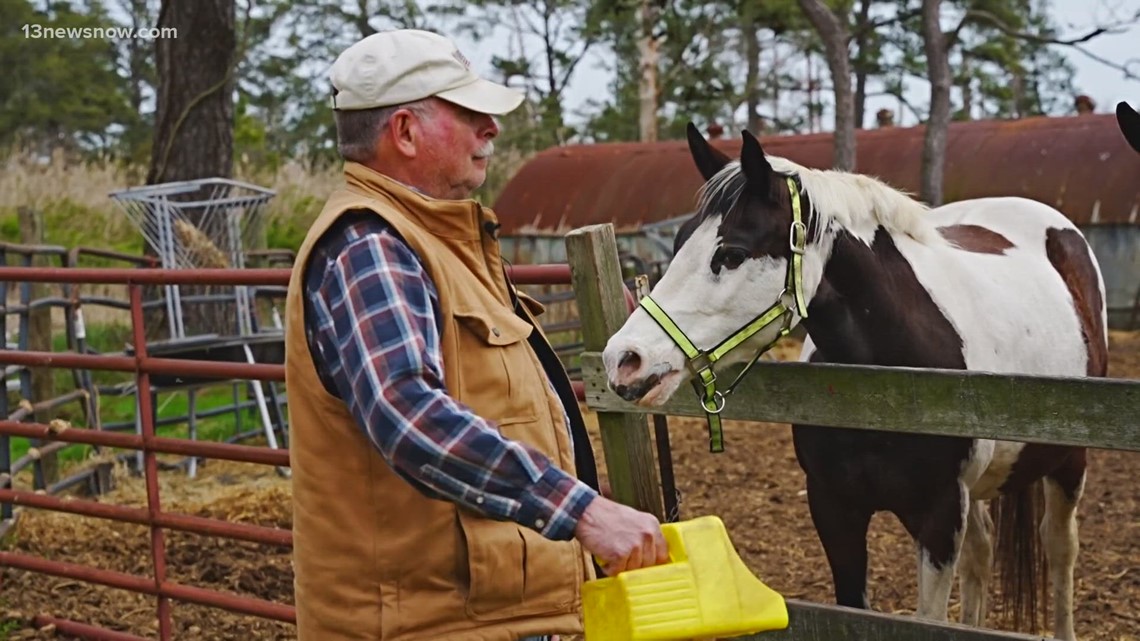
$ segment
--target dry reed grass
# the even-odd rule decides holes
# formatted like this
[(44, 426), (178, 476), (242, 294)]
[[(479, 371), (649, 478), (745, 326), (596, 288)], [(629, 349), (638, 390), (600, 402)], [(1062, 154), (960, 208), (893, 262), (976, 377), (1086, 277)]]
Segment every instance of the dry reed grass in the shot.
[[(49, 242), (65, 244), (72, 239), (80, 240), (85, 247), (119, 248), (142, 237), (109, 196), (110, 192), (144, 184), (146, 168), (139, 166), (123, 166), (110, 162), (89, 161), (77, 162), (58, 154), (45, 161), (26, 156), (12, 155), (0, 161), (0, 218), (14, 215), (18, 207), (30, 207), (46, 212)], [(277, 193), (264, 210), (266, 226), (295, 231), (285, 234), (286, 239), (302, 234), (319, 212), (325, 198), (340, 181), (339, 167), (313, 171), (297, 163), (287, 163), (275, 171), (251, 169), (240, 165), (235, 168), (235, 178), (272, 189)]]
[(132, 232), (129, 219), (115, 212), (107, 194), (130, 184), (130, 172), (107, 163), (71, 163), (61, 155), (55, 155), (47, 162), (39, 162), (28, 156), (11, 156), (3, 160), (3, 169), (0, 173), (0, 215), (12, 215), (19, 207), (29, 207), (46, 213), (49, 239), (54, 236), (52, 210), (79, 208), (100, 214), (96, 216), (71, 216), (66, 222), (71, 232), (85, 239), (90, 246), (114, 246), (112, 240), (128, 237)]
[[(123, 165), (108, 161), (78, 161), (58, 152), (47, 160), (25, 155), (11, 155), (0, 159), (0, 218), (14, 213), (18, 207), (32, 207), (49, 213), (66, 204), (69, 210), (83, 209), (87, 216), (69, 216), (65, 223), (72, 231), (71, 237), (82, 239), (86, 246), (113, 247), (139, 234), (108, 196), (110, 192), (144, 184), (147, 170), (144, 165)], [(289, 161), (276, 168), (260, 168), (244, 163), (235, 164), (233, 178), (272, 189), (277, 193), (265, 209), (267, 227), (276, 227), (288, 231), (282, 238), (299, 240), (304, 231), (318, 214), (325, 199), (341, 181), (340, 165), (313, 169), (300, 162)], [(493, 202), (499, 191), (531, 155), (504, 146), (489, 169), (486, 183), (475, 196), (484, 203)]]
[(3, 160), (3, 170), (0, 174), (0, 208), (14, 209), (20, 206), (28, 206), (42, 209), (60, 200), (66, 199), (76, 204), (94, 209), (111, 205), (106, 195), (111, 191), (125, 187), (135, 182), (132, 178), (133, 172), (110, 163), (78, 163), (69, 161), (63, 154), (56, 154), (46, 162), (38, 161), (30, 156), (12, 155)]

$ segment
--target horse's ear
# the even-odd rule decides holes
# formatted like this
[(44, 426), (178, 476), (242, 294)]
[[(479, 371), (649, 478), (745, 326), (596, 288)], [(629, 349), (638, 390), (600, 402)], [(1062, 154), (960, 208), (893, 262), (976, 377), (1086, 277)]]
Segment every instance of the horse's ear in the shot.
[(1140, 115), (1125, 102), (1121, 101), (1116, 108), (1116, 112), (1118, 123), (1125, 138), (1132, 147), (1140, 154)]
[(769, 185), (774, 170), (768, 161), (757, 138), (748, 131), (743, 130), (743, 144), (741, 154), (741, 167), (748, 185), (758, 193), (763, 194), (769, 193)]
[(730, 162), (730, 158), (710, 145), (701, 134), (694, 124), (690, 121), (687, 126), (687, 135), (690, 151), (697, 168), (705, 180), (709, 180), (726, 165)]

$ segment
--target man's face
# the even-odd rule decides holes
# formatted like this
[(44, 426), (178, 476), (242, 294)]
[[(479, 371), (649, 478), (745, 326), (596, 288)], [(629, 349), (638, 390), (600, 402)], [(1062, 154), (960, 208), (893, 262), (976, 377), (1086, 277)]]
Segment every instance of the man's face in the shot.
[(433, 197), (445, 199), (466, 199), (485, 181), (487, 167), (493, 147), (492, 141), (499, 133), (498, 125), (492, 116), (475, 112), (440, 99), (433, 99), (430, 113), (420, 120), (424, 137), (417, 149), (417, 160), (424, 174), (425, 182), (434, 193), (428, 193)]

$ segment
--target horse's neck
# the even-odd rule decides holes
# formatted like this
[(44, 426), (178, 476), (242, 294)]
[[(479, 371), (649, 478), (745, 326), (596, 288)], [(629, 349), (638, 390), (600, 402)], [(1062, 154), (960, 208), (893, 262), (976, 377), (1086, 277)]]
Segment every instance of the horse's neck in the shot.
[(890, 235), (880, 227), (870, 247), (842, 230), (837, 234), (819, 286), (809, 308), (804, 324), (821, 353), (830, 361), (843, 363), (956, 368), (960, 366), (961, 349), (956, 334), (915, 276), (912, 267), (899, 251)]
[(866, 330), (866, 311), (875, 307), (875, 293), (868, 288), (858, 286), (857, 281), (876, 278), (881, 267), (877, 265), (870, 250), (845, 232), (840, 232), (834, 239), (829, 257), (823, 268), (822, 278), (808, 308), (808, 315), (803, 322), (819, 352), (829, 361), (856, 364), (870, 364), (875, 362), (875, 347), (872, 342), (873, 338)]

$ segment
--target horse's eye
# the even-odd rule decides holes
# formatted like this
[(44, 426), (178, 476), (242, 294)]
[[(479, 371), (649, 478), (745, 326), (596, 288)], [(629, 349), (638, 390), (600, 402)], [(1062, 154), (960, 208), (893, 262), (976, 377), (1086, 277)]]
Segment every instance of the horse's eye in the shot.
[(740, 247), (725, 247), (725, 266), (730, 269), (734, 269), (740, 266), (745, 260), (749, 258), (749, 253), (747, 249)]
[(721, 268), (725, 268), (731, 270), (738, 268), (745, 260), (749, 258), (749, 253), (747, 249), (736, 246), (723, 246), (717, 250), (713, 257), (713, 261), (712, 268), (715, 273), (719, 273)]

